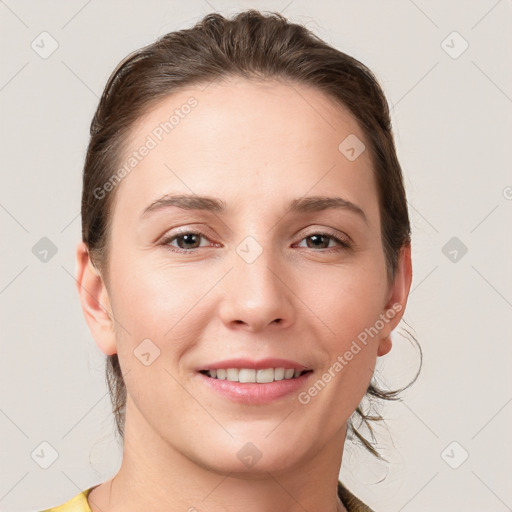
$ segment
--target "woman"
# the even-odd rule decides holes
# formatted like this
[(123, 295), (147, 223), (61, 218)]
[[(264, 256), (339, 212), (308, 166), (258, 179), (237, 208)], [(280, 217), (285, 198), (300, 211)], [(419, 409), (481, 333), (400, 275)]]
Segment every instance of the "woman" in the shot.
[(84, 315), (99, 349), (107, 355), (107, 375), (119, 434), (123, 440), (123, 459), (119, 472), (108, 481), (88, 489), (55, 510), (104, 512), (161, 511), (371, 511), (338, 480), (347, 432), (355, 434), (374, 455), (379, 455), (351, 423), (355, 414), (368, 421), (359, 405), (365, 394), (386, 399), (396, 395), (377, 389), (371, 381), (377, 358), (391, 351), (391, 335), (404, 313), (411, 282), (410, 227), (400, 166), (395, 151), (386, 100), (373, 74), (359, 62), (326, 44), (300, 25), (289, 23), (282, 16), (249, 10), (229, 19), (210, 13), (193, 28), (169, 34), (126, 58), (110, 77), (93, 120), (84, 171), (82, 210), (82, 240), (77, 249), (77, 283)]

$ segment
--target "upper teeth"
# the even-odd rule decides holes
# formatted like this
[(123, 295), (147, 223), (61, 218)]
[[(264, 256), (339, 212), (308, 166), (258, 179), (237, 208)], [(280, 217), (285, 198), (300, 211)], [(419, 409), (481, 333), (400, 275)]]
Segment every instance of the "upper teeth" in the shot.
[(299, 376), (302, 372), (299, 370), (280, 368), (257, 369), (245, 369), (230, 368), (226, 369), (213, 369), (208, 371), (208, 375), (213, 378), (235, 382), (248, 383), (252, 382), (263, 383), (269, 383), (275, 380), (291, 379)]

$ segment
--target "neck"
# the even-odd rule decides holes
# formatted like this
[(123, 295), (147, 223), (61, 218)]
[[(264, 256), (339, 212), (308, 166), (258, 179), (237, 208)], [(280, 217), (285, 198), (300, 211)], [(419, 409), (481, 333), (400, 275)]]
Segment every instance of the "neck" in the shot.
[(322, 510), (328, 512), (347, 512), (337, 495), (337, 484), (346, 433), (346, 425), (312, 458), (298, 461), (286, 470), (251, 472), (219, 471), (206, 466), (200, 461), (181, 451), (157, 434), (146, 422), (128, 397), (122, 465), (117, 474), (110, 480), (92, 490), (88, 498), (92, 512), (133, 512), (144, 510), (155, 512), (198, 512), (202, 510), (213, 512), (266, 512), (281, 510), (296, 512), (307, 510)]

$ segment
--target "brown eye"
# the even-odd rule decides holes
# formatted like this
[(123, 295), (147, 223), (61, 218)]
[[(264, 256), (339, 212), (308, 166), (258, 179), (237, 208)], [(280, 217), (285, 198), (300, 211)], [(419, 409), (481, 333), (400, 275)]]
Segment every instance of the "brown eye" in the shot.
[[(179, 247), (183, 249), (189, 249), (198, 247), (198, 245), (197, 244), (199, 240), (201, 235), (199, 235), (195, 233), (187, 233), (189, 234), (180, 235), (176, 237), (177, 242)], [(191, 245), (193, 246), (195, 247), (191, 247)], [(179, 243), (181, 241), (183, 242)]]
[(308, 247), (313, 248), (328, 248), (331, 239), (333, 238), (323, 235), (319, 234), (315, 234), (308, 237), (305, 239), (311, 241), (311, 244), (308, 244)]
[(307, 240), (307, 248), (318, 249), (329, 249), (336, 248), (333, 246), (329, 247), (330, 242), (333, 241), (337, 244), (343, 248), (350, 248), (350, 243), (346, 240), (340, 238), (329, 233), (315, 233), (308, 236), (302, 240)]
[[(206, 240), (205, 236), (198, 232), (185, 232), (168, 237), (162, 241), (162, 245), (168, 246), (172, 250), (178, 252), (190, 252), (201, 247), (200, 242), (202, 238)], [(176, 245), (172, 244), (176, 240)]]

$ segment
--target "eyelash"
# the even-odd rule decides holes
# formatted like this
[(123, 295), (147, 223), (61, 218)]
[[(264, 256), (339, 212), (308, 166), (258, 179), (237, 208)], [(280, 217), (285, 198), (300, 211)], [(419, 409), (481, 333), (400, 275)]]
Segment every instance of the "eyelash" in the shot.
[[(203, 233), (195, 231), (186, 231), (166, 237), (162, 240), (161, 244), (173, 252), (184, 254), (196, 253), (194, 252), (202, 247), (190, 249), (183, 249), (170, 245), (171, 242), (186, 235), (197, 235), (209, 240)], [(319, 231), (302, 238), (300, 242), (313, 236), (318, 235), (332, 239), (340, 245), (337, 247), (325, 248), (317, 251), (313, 249), (316, 252), (329, 252), (340, 250), (352, 249), (352, 244), (346, 239), (341, 238), (331, 233), (327, 232)]]

